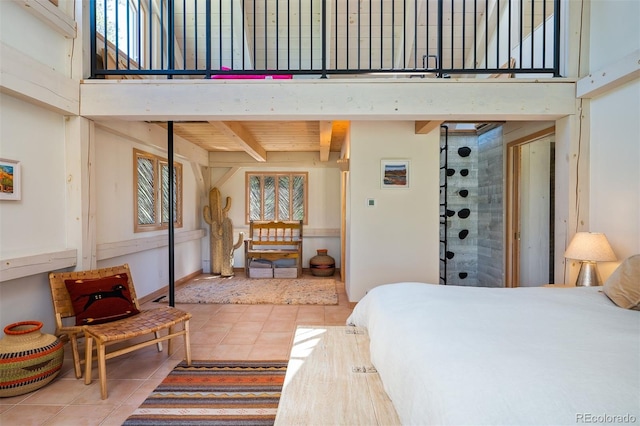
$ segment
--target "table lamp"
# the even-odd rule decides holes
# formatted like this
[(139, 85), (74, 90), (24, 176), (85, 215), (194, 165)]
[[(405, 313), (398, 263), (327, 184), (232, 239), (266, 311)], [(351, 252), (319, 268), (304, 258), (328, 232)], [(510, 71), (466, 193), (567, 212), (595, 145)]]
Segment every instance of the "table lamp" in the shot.
[(581, 266), (575, 286), (602, 286), (602, 281), (597, 268), (596, 262), (601, 261), (615, 261), (616, 257), (605, 235), (601, 233), (581, 232), (577, 232), (563, 255), (567, 258), (581, 261)]

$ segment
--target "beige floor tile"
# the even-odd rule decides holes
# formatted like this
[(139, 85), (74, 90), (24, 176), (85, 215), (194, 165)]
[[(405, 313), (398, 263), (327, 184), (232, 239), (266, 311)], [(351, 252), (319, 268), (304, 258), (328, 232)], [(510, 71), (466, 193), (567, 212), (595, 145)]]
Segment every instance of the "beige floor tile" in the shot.
[[(116, 409), (112, 411), (108, 417), (99, 425), (101, 426), (121, 426), (128, 417), (137, 409), (140, 404), (134, 404), (127, 402)], [(154, 387), (152, 390), (156, 388)]]
[(7, 426), (20, 426), (43, 425), (48, 420), (52, 418), (63, 409), (65, 408), (65, 405), (18, 405), (0, 414), (0, 425)]
[(71, 425), (76, 426), (93, 426), (99, 424), (111, 414), (116, 407), (109, 405), (97, 405), (93, 406), (77, 405), (69, 405), (65, 407), (57, 414), (46, 422), (46, 426), (67, 426)]
[(268, 322), (275, 321), (295, 321), (299, 310), (299, 306), (295, 305), (277, 305), (273, 307), (273, 308), (267, 320)]
[(216, 349), (219, 345), (208, 345), (192, 344), (191, 350), (192, 356), (192, 360), (202, 360), (213, 359), (213, 354)]
[(203, 329), (195, 331), (191, 331), (190, 336), (192, 342), (200, 342), (208, 344), (217, 344), (221, 342), (224, 337), (228, 334), (229, 330), (223, 331), (211, 331), (208, 329)]
[[(34, 392), (30, 393), (15, 396), (9, 397), (0, 398), (0, 406), (9, 405), (7, 406), (12, 406), (23, 402), (29, 398), (30, 398), (36, 393)], [(59, 376), (53, 380), (57, 380), (60, 376)]]
[(263, 322), (267, 320), (272, 310), (272, 305), (252, 305), (247, 308), (240, 317), (239, 321), (261, 321)]
[(241, 360), (248, 359), (248, 356), (254, 346), (249, 344), (244, 345), (238, 344), (220, 344), (215, 347), (211, 353), (210, 359), (217, 360)]
[(293, 332), (296, 326), (294, 320), (272, 320), (265, 322), (262, 328), (262, 332)]
[(151, 377), (146, 381), (149, 382), (158, 383), (168, 375), (175, 367), (178, 364), (183, 360), (181, 358), (180, 360), (174, 359), (168, 359), (162, 363)]
[(215, 305), (213, 306), (217, 306), (217, 310), (216, 314), (235, 313), (242, 313), (248, 309), (249, 305), (235, 304), (225, 304), (223, 305)]
[(214, 319), (217, 321), (224, 323), (234, 323), (240, 320), (241, 317), (243, 312), (219, 312), (215, 315)]
[(222, 305), (210, 304), (179, 304), (175, 307), (191, 313), (192, 315), (200, 317), (212, 316), (216, 314)]
[(165, 359), (167, 358), (167, 349), (163, 347), (163, 352), (157, 352), (154, 345), (154, 356), (148, 356), (134, 357), (120, 360), (118, 363), (108, 367), (107, 376), (110, 379), (138, 379), (145, 380), (151, 377), (157, 369), (159, 364)]
[(258, 337), (260, 333), (260, 329), (256, 330), (242, 331), (238, 330), (238, 331), (233, 330), (223, 338), (220, 345), (250, 345), (254, 344)]
[(236, 322), (222, 322), (217, 318), (213, 318), (206, 321), (203, 325), (198, 331), (215, 332), (229, 332), (235, 323)]
[(325, 311), (323, 306), (308, 306), (304, 305), (299, 307), (296, 322), (303, 322), (307, 321), (312, 322), (324, 322), (324, 317)]
[(198, 330), (202, 328), (208, 323), (210, 322), (213, 316), (209, 318), (202, 317), (198, 318), (192, 318), (189, 323), (190, 330), (193, 331)]
[(125, 402), (131, 394), (143, 384), (145, 380), (125, 380), (119, 379), (115, 380), (107, 379), (107, 388), (108, 398), (104, 400), (101, 399), (100, 386), (99, 380), (96, 377), (91, 384), (85, 386), (85, 391), (74, 400), (71, 404), (78, 405), (119, 405)]
[(346, 307), (334, 306), (329, 307), (329, 306), (325, 308), (325, 320), (327, 323), (327, 325), (346, 325), (346, 321), (352, 310)]
[(28, 400), (23, 403), (26, 405), (69, 404), (73, 401), (85, 391), (84, 381), (79, 379), (71, 378), (56, 378), (46, 386), (32, 393), (32, 394)]
[(285, 348), (289, 349), (291, 344), (293, 340), (294, 332), (293, 331), (289, 332), (262, 332), (258, 337), (254, 345), (278, 345)]
[(164, 376), (155, 381), (151, 380), (145, 381), (145, 383), (143, 384), (131, 394), (125, 403), (127, 406), (131, 405), (137, 408), (153, 391), (159, 385), (169, 372), (167, 372)]
[(247, 359), (252, 360), (287, 360), (290, 352), (290, 348), (277, 345), (254, 345), (251, 351), (247, 357)]
[(239, 321), (233, 325), (229, 333), (229, 334), (244, 333), (249, 333), (260, 332), (264, 326), (264, 322), (260, 321)]

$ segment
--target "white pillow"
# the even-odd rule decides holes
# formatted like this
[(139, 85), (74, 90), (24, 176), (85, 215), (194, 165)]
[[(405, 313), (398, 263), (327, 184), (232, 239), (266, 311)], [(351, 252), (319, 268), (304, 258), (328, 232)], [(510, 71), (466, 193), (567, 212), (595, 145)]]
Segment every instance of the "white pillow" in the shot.
[(640, 254), (636, 254), (626, 259), (619, 266), (605, 282), (603, 286), (604, 293), (618, 306), (627, 309), (640, 310)]

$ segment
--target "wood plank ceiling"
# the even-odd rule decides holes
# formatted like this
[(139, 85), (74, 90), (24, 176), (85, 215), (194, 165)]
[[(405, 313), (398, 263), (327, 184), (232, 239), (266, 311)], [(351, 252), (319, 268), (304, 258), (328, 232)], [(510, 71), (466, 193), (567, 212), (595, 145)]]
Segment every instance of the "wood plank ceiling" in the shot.
[[(328, 161), (329, 152), (340, 152), (349, 127), (349, 121), (225, 121), (221, 122), (174, 122), (174, 134), (184, 138), (198, 146), (210, 152), (246, 152), (256, 160), (262, 162), (266, 161), (266, 152), (319, 152), (321, 161)], [(165, 128), (166, 123), (157, 123)]]

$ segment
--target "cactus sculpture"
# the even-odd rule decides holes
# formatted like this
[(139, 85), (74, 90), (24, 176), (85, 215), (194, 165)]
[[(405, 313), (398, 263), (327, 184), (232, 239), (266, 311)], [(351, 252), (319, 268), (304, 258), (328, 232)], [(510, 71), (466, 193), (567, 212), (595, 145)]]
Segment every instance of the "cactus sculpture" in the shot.
[(233, 252), (240, 247), (244, 240), (244, 234), (240, 232), (237, 242), (233, 245), (233, 225), (231, 220), (227, 215), (231, 205), (231, 197), (227, 197), (225, 207), (221, 208), (221, 197), (219, 189), (215, 187), (209, 191), (209, 204), (204, 207), (203, 212), (205, 221), (210, 225), (210, 249), (211, 273), (215, 275), (229, 276), (233, 276)]

